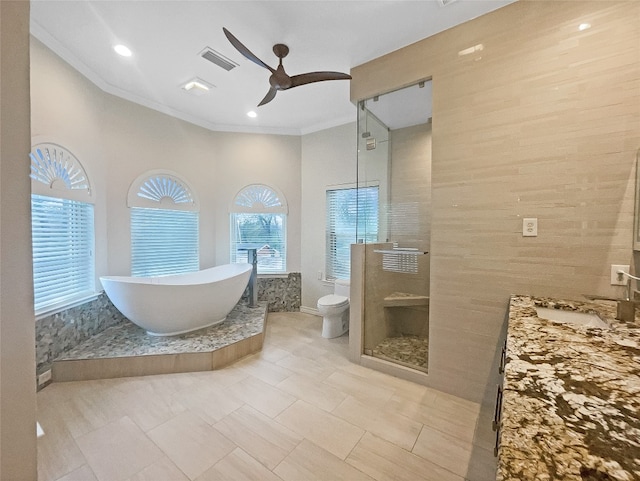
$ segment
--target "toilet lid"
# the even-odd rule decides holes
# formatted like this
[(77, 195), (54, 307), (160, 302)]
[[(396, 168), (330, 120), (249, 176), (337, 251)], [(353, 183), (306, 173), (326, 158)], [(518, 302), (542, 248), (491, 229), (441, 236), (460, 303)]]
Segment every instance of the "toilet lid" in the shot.
[(333, 294), (329, 294), (320, 298), (318, 301), (318, 306), (335, 307), (341, 307), (348, 304), (349, 300), (347, 297)]

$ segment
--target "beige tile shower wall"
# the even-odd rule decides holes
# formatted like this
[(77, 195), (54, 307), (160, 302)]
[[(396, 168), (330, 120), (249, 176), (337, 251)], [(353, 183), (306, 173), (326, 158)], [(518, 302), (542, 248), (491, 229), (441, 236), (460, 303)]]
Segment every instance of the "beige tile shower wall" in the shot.
[[(391, 131), (391, 181), (390, 196), (391, 200), (390, 215), (390, 239), (403, 247), (414, 247), (428, 252), (430, 248), (431, 204), (431, 125), (429, 123)], [(410, 290), (404, 291), (429, 296), (429, 262), (425, 262), (426, 259), (421, 257), (417, 274), (413, 275), (404, 274), (402, 280), (409, 279)]]
[[(503, 326), (510, 292), (580, 299), (582, 293), (622, 294), (609, 284), (610, 263), (629, 264), (632, 258), (631, 244), (633, 219), (635, 153), (640, 145), (640, 2), (544, 2), (523, 0), (353, 69), (352, 100), (359, 100), (427, 78), (433, 77), (433, 148), (432, 181), (430, 356), (428, 383), (473, 400), (489, 400), (493, 395), (498, 335)], [(539, 237), (521, 237), (522, 217), (539, 218)], [(481, 44), (473, 55), (459, 55), (460, 51)], [(580, 23), (591, 23), (590, 29), (579, 31)]]

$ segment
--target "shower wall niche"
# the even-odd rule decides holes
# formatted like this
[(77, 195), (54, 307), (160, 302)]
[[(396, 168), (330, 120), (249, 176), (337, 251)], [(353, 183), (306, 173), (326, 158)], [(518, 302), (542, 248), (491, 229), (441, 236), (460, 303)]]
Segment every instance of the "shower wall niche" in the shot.
[(379, 189), (378, 222), (376, 231), (359, 232), (357, 236), (362, 245), (354, 246), (355, 270), (359, 268), (362, 281), (360, 288), (361, 294), (360, 309), (356, 308), (354, 314), (360, 317), (361, 334), (353, 337), (359, 344), (359, 352), (363, 359), (376, 359), (423, 373), (428, 371), (429, 321), (429, 259), (431, 210), (431, 82), (423, 82), (406, 88), (360, 102), (358, 124), (358, 187), (377, 185)]

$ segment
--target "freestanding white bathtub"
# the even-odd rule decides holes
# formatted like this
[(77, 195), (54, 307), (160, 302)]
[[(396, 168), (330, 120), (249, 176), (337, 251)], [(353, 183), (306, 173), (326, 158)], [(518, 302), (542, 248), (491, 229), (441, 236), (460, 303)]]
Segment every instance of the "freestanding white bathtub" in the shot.
[(172, 336), (211, 326), (223, 321), (240, 299), (248, 283), (252, 268), (251, 264), (227, 264), (191, 273), (154, 277), (103, 276), (100, 280), (109, 299), (122, 314), (134, 323), (147, 331), (150, 335), (161, 336)]

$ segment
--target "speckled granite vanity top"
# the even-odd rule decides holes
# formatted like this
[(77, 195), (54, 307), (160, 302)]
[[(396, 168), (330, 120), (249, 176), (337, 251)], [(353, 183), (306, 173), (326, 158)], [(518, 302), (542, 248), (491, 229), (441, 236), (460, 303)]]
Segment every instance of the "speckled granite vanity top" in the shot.
[[(610, 301), (578, 302), (520, 296), (512, 296), (510, 306), (498, 466), (498, 481), (594, 481), (599, 480), (640, 481), (640, 319), (637, 311), (635, 324), (615, 320), (616, 304)], [(582, 312), (596, 312), (612, 329), (593, 328), (559, 323), (538, 317), (535, 306)]]

